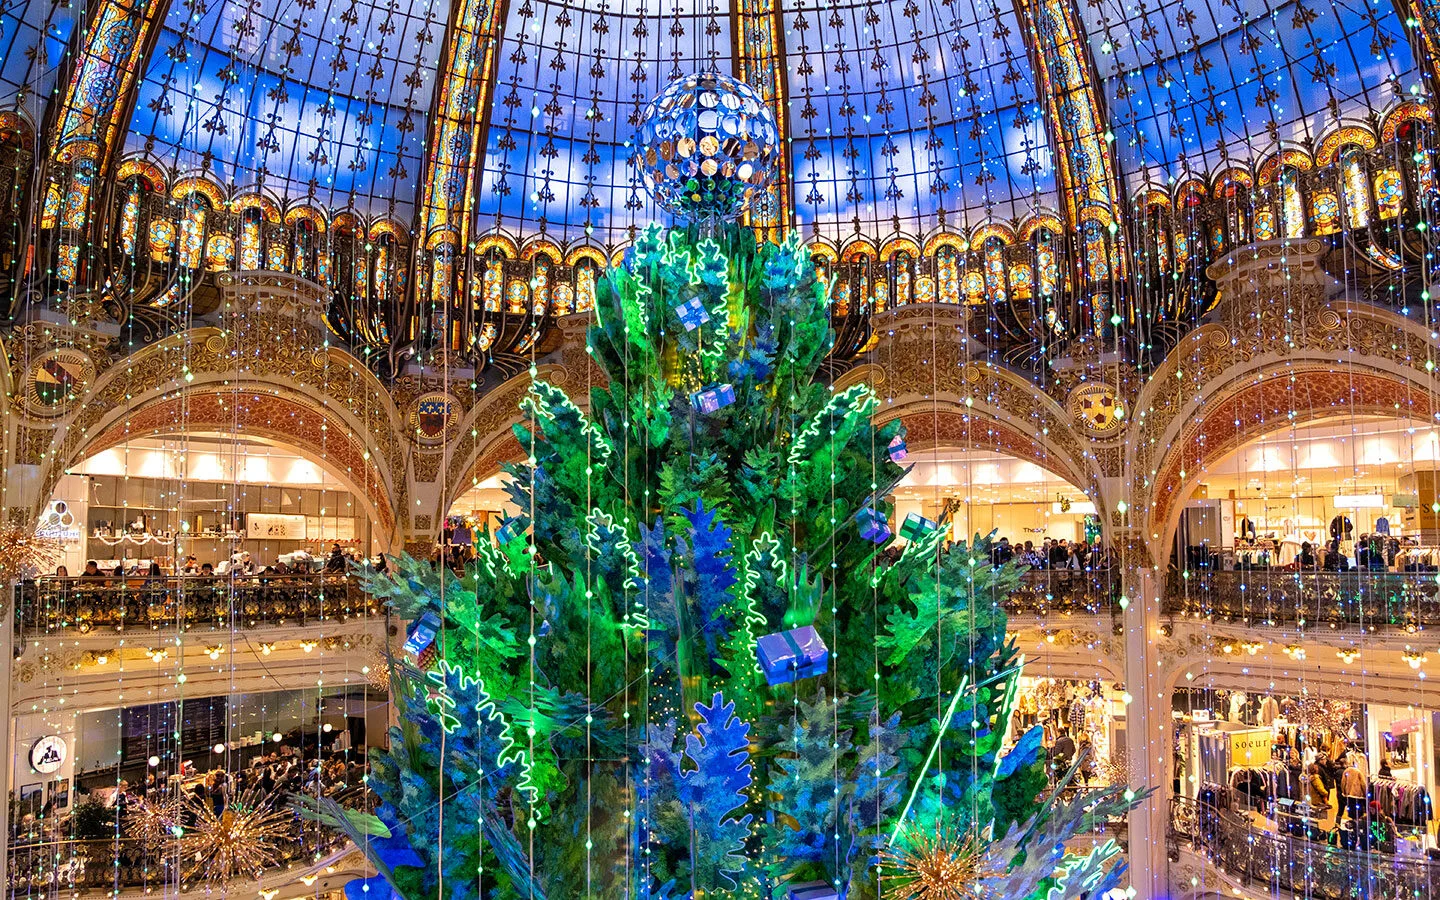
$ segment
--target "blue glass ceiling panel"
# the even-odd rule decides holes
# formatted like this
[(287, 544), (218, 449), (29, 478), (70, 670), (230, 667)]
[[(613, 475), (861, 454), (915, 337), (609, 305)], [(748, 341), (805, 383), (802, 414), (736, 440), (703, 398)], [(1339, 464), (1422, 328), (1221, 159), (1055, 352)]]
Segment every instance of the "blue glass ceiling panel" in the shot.
[(1132, 187), (1146, 181), (1162, 184), (1186, 171), (1209, 175), (1231, 160), (1250, 163), (1282, 141), (1314, 140), (1342, 118), (1369, 119), (1410, 94), (1422, 78), (1401, 19), (1388, 0), (1158, 0), (1103, 0), (1081, 7), (1107, 96), (1119, 163)]
[(86, 14), (84, 5), (52, 3), (41, 0), (22, 0), (0, 9), (0, 104), (13, 109), (18, 99), (23, 98), (19, 105), (37, 125), (43, 121), (46, 104), (53, 91), (77, 21)]
[(221, 2), (194, 16), (176, 0), (141, 84), (126, 149), (147, 152), (180, 171), (204, 170), (223, 183), (244, 189), (262, 183), (283, 198), (300, 199), (312, 194), (325, 207), (343, 207), (352, 202), (365, 213), (397, 215), (410, 222), (428, 131), (428, 115), (449, 5), (441, 0), (424, 0), (408, 5), (348, 0), (306, 0), (293, 4)]
[(849, 4), (791, 11), (785, 14), (789, 55), (796, 210), (800, 221), (837, 240), (854, 233), (857, 224), (865, 234), (889, 233), (898, 217), (901, 229), (922, 234), (936, 227), (942, 202), (951, 226), (972, 225), (991, 217), (1013, 219), (1054, 204), (1055, 176), (1022, 31), (1011, 4), (954, 2), (946, 4)]
[(478, 226), (482, 231), (498, 225), (513, 233), (545, 233), (556, 242), (574, 242), (590, 234), (596, 242), (623, 242), (628, 227), (667, 217), (655, 208), (628, 163), (635, 117), (672, 74), (713, 68), (727, 73), (731, 68), (730, 13), (727, 6), (708, 0), (590, 2), (570, 5), (533, 0), (512, 0), (504, 28), (487, 139), (485, 171), (478, 202)]

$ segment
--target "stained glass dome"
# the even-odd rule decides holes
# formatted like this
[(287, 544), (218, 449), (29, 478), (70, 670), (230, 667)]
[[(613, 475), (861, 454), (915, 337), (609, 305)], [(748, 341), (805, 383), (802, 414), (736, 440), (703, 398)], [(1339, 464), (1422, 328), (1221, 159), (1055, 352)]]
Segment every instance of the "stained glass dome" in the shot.
[(87, 5), (21, 0), (0, 13), (0, 103), (35, 124), (58, 120), (54, 149), (85, 141), (106, 172), (128, 159), (212, 182), (230, 196), (257, 191), (283, 208), (302, 202), (389, 220), (410, 231), (452, 228), (469, 239), (489, 231), (615, 245), (635, 226), (660, 217), (629, 158), (638, 113), (672, 75), (711, 68), (737, 73), (773, 104), (787, 141), (778, 213), (810, 235), (839, 243), (856, 234), (925, 236), (940, 226), (967, 227), (1063, 209), (1063, 184), (1093, 185), (1114, 206), (1146, 187), (1215, 173), (1350, 121), (1375, 123), (1388, 107), (1426, 93), (1417, 59), (1421, 37), (1390, 4), (1328, 0), (1058, 0), (843, 3), (800, 0), (624, 0), (620, 2), (376, 0), (214, 0), (97, 0)]

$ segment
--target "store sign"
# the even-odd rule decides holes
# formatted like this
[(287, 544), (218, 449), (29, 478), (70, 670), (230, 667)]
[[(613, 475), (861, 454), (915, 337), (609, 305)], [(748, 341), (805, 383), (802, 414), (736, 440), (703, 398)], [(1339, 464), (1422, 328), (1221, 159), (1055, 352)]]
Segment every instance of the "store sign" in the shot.
[(1229, 733), (1231, 757), (1232, 764), (1250, 766), (1263, 765), (1271, 760), (1273, 737), (1269, 729)]
[(49, 735), (40, 738), (31, 747), (29, 756), (31, 766), (38, 774), (50, 774), (62, 769), (69, 749), (65, 741), (60, 735)]
[(1389, 728), (1388, 733), (1393, 736), (1399, 736), (1418, 732), (1420, 729), (1420, 723), (1418, 719), (1414, 718), (1396, 719)]
[(70, 511), (68, 502), (61, 500), (51, 500), (37, 526), (36, 537), (64, 542), (76, 542), (80, 540), (81, 533), (73, 513)]
[(246, 515), (246, 537), (253, 539), (292, 540), (305, 540), (307, 536), (306, 517), (302, 515), (291, 515), (252, 513)]

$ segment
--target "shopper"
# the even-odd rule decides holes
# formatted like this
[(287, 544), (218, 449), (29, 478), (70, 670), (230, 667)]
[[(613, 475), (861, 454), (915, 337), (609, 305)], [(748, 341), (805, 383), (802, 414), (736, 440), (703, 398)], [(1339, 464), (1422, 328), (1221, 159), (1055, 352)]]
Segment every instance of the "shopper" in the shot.
[(1310, 805), (1320, 810), (1328, 810), (1330, 806), (1330, 793), (1321, 774), (1321, 769), (1318, 763), (1312, 763), (1309, 768), (1305, 785)]
[(1340, 792), (1342, 800), (1342, 807), (1339, 820), (1343, 821), (1347, 813), (1351, 819), (1358, 819), (1364, 814), (1368, 784), (1365, 775), (1353, 762), (1342, 773), (1340, 784)]

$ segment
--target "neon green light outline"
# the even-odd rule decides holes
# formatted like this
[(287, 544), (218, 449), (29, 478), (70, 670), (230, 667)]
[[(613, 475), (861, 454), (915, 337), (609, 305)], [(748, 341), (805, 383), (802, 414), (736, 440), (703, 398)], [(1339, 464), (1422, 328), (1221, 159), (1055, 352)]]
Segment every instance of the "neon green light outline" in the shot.
[(496, 705), (481, 680), (465, 672), (447, 660), (441, 660), (438, 670), (432, 669), (426, 673), (426, 678), (439, 689), (430, 702), (437, 708), (436, 714), (446, 734), (452, 733), (463, 724), (452, 711), (457, 705), (451, 694), (451, 677), (456, 679), (456, 687), (461, 693), (475, 686), (478, 699), (474, 707), (481, 720), (501, 723), (500, 739), (501, 749), (497, 756), (497, 765), (504, 765), (515, 760), (520, 764), (521, 776), (515, 789), (527, 793), (532, 803), (537, 797), (538, 789), (532, 782), (532, 765), (528, 752), (511, 735), (512, 726)]
[(893, 846), (908, 816), (930, 766), (938, 752), (940, 742), (948, 728), (961, 698), (968, 691), (968, 674), (962, 681), (941, 721), (938, 733), (915, 780), (914, 785), (898, 819), (887, 845)]
[[(595, 507), (586, 517), (586, 522), (590, 527), (585, 538), (588, 549), (593, 553), (599, 555), (602, 551), (601, 527), (619, 532), (619, 536), (615, 541), (615, 545), (625, 559), (628, 575), (626, 586), (638, 590), (643, 590), (643, 581), (641, 573), (640, 562), (627, 533), (614, 525), (614, 517)], [(638, 601), (632, 605), (636, 608), (628, 612), (619, 628), (643, 631), (650, 627), (650, 621), (647, 616), (635, 610), (644, 610), (644, 605)]]
[(554, 407), (571, 411), (580, 423), (581, 433), (589, 439), (592, 450), (599, 454), (601, 463), (608, 461), (613, 454), (613, 448), (605, 434), (595, 426), (591, 419), (582, 412), (564, 392), (545, 381), (538, 380), (532, 383), (529, 396), (524, 402), (525, 409), (536, 417), (551, 421), (557, 421), (558, 417)]
[(868, 385), (860, 383), (832, 396), (825, 406), (815, 415), (798, 436), (788, 455), (788, 464), (792, 466), (800, 465), (807, 458), (809, 442), (819, 434), (826, 420), (843, 406), (847, 409), (847, 414), (857, 414), (868, 418), (873, 411), (876, 399)]

